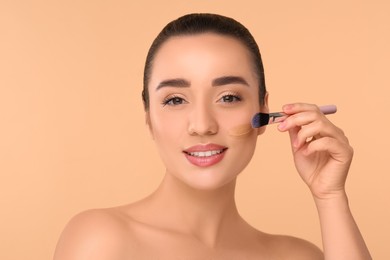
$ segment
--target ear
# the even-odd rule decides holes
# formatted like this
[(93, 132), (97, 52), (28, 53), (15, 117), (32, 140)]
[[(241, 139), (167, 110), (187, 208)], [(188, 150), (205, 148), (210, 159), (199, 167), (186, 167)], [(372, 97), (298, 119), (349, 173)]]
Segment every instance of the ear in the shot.
[[(267, 91), (264, 98), (264, 103), (260, 108), (260, 112), (267, 113), (269, 113), (268, 100), (269, 95)], [(260, 135), (264, 133), (266, 129), (266, 126), (263, 126), (257, 129), (257, 134)]]
[(154, 137), (153, 130), (150, 118), (150, 114), (149, 111), (146, 111), (145, 114), (145, 122), (149, 129), (150, 137), (151, 135), (152, 140), (154, 140)]

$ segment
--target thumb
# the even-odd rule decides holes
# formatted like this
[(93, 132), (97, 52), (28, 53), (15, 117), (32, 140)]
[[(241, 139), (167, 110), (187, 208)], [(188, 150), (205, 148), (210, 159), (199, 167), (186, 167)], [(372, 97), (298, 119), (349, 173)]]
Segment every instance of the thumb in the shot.
[(301, 127), (294, 127), (290, 129), (289, 132), (291, 146), (293, 151), (296, 152), (298, 148), (296, 144), (296, 142), (298, 137), (298, 133), (299, 133)]

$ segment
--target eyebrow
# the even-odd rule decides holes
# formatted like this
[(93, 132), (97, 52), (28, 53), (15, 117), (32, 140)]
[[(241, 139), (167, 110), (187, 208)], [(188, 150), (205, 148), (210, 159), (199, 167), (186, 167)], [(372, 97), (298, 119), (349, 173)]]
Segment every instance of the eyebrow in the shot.
[[(212, 82), (212, 86), (214, 87), (232, 84), (239, 84), (249, 86), (248, 82), (242, 77), (238, 76), (225, 76), (214, 79)], [(185, 88), (190, 87), (191, 83), (187, 80), (180, 78), (176, 78), (174, 79), (170, 79), (164, 80), (159, 83), (156, 88), (156, 91), (164, 87), (172, 87)]]
[(164, 87), (177, 87), (181, 88), (186, 87), (190, 87), (190, 82), (184, 79), (176, 78), (178, 79), (169, 79), (161, 81), (156, 88), (156, 90), (158, 90)]
[(244, 85), (249, 86), (248, 82), (242, 77), (238, 76), (225, 76), (217, 78), (212, 81), (212, 86), (221, 86), (231, 84), (240, 84)]

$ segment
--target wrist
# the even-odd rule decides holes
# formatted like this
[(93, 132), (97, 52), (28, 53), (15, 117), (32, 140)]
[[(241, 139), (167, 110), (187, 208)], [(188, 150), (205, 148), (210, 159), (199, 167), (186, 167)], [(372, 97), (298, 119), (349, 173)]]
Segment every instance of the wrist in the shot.
[(321, 209), (334, 208), (342, 208), (349, 209), (349, 204), (347, 195), (345, 191), (346, 190), (342, 190), (331, 194), (329, 194), (326, 196), (321, 196), (321, 197), (313, 195), (314, 200), (316, 205), (319, 210)]

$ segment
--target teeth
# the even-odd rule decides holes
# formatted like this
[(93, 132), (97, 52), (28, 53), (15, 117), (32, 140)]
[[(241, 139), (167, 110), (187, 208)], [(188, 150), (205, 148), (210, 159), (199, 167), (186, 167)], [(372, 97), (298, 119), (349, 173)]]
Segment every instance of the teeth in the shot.
[(212, 151), (196, 152), (189, 152), (188, 154), (192, 156), (199, 157), (206, 157), (222, 153), (224, 151), (222, 150), (212, 150)]

